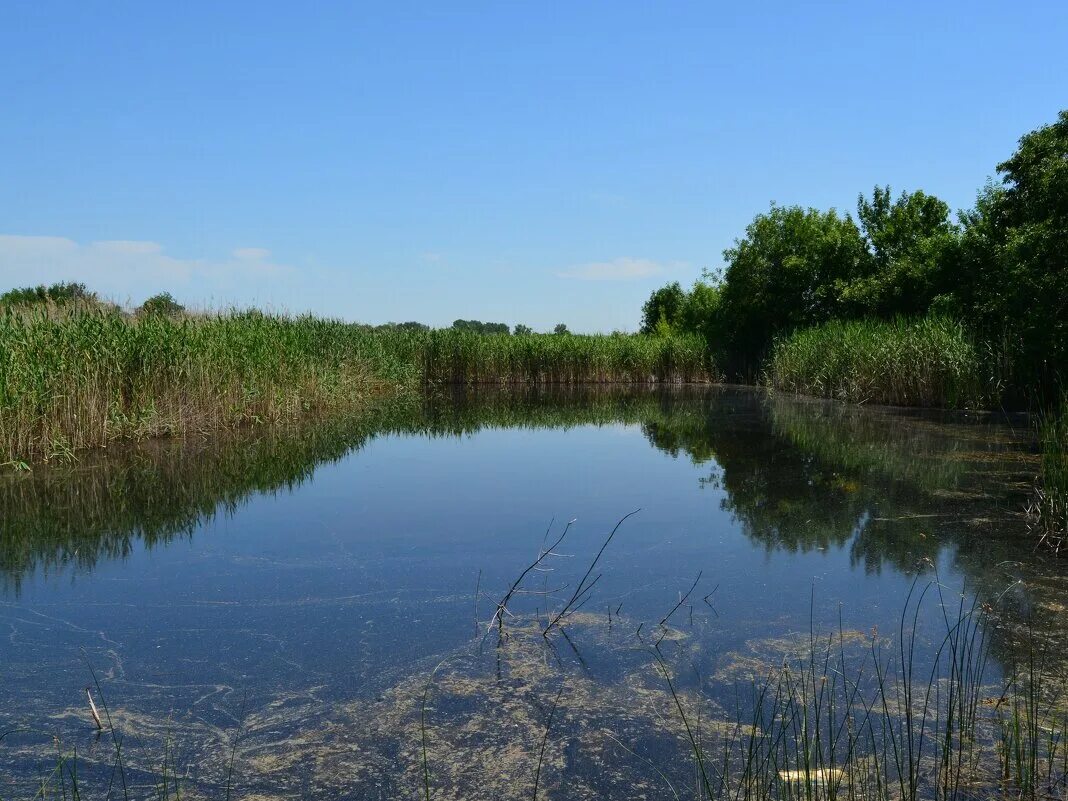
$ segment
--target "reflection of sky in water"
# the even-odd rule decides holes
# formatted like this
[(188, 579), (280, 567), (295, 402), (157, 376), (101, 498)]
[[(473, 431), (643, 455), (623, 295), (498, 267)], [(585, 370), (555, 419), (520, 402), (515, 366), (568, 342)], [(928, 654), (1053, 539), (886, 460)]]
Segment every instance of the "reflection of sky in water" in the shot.
[[(714, 669), (717, 653), (742, 648), (746, 640), (838, 625), (863, 630), (894, 631), (913, 576), (899, 568), (925, 555), (934, 557), (948, 594), (969, 584), (1011, 579), (996, 568), (1002, 550), (970, 548), (953, 501), (870, 470), (842, 469), (776, 433), (754, 395), (733, 400), (730, 443), (710, 442), (718, 458), (700, 464), (653, 447), (638, 423), (556, 429), (487, 429), (457, 437), (385, 435), (339, 461), (318, 466), (313, 479), (291, 492), (252, 496), (232, 515), (220, 515), (187, 537), (148, 550), (137, 543), (126, 559), (101, 559), (92, 570), (23, 577), (19, 594), (0, 601), (0, 701), (6, 725), (38, 717), (63, 728), (82, 724), (52, 715), (81, 704), (80, 690), (89, 682), (81, 650), (106, 677), (112, 700), (153, 715), (189, 716), (227, 727), (240, 706), (255, 710), (284, 694), (310, 692), (319, 704), (376, 696), (470, 639), (474, 624), (474, 589), (481, 569), (480, 618), (489, 619), (493, 600), (536, 553), (549, 519), (578, 521), (560, 551), (575, 556), (557, 560), (549, 585), (575, 582), (615, 521), (633, 508), (643, 510), (624, 524), (597, 571), (604, 573), (585, 612), (617, 610), (632, 629), (639, 621), (657, 622), (703, 570), (692, 600), (705, 666)], [(771, 509), (774, 525), (803, 529), (838, 505), (846, 526), (839, 539), (783, 548), (748, 535), (750, 517)], [(886, 514), (907, 517), (883, 535), (898, 551), (874, 570), (856, 545)], [(518, 611), (544, 608), (545, 598), (530, 595), (515, 604)], [(598, 651), (588, 662), (609, 675), (607, 657)], [(700, 602), (714, 588), (715, 613)], [(688, 625), (689, 603), (672, 620)], [(837, 489), (821, 504), (822, 481)], [(873, 421), (875, 428), (898, 425), (891, 418)], [(760, 488), (737, 478), (763, 476)], [(978, 502), (1000, 510), (1004, 500)], [(753, 495), (728, 501), (728, 491)]]

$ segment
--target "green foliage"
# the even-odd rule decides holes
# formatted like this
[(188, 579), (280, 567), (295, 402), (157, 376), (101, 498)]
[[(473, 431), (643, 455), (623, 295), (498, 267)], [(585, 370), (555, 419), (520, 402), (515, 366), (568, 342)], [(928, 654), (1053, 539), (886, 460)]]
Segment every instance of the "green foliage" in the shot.
[(1003, 349), (1017, 387), (1036, 386), (1048, 391), (1064, 381), (1060, 373), (1068, 362), (1068, 164), (1068, 111), (1062, 111), (1055, 123), (1040, 128), (1022, 137), (1015, 155), (997, 167), (1002, 174), (1002, 185), (988, 185), (979, 195), (975, 209), (964, 215), (964, 232), (959, 270), (960, 282), (956, 292), (962, 309), (983, 335)]
[(599, 382), (705, 381), (712, 376), (701, 340), (695, 337), (549, 335), (501, 336), (454, 329), (434, 330), (399, 327), (380, 329), (311, 317), (288, 318), (255, 312), (197, 317), (148, 314), (129, 317), (113, 309), (77, 307), (61, 314), (49, 309), (0, 314), (0, 463), (61, 456), (69, 459), (77, 450), (122, 438), (214, 429), (250, 422), (288, 420), (312, 411), (360, 408), (382, 392), (413, 388), (421, 383), (469, 384), (480, 383), (526, 384)]
[(569, 335), (570, 332), (566, 324), (562, 323), (559, 323), (554, 326), (554, 335)]
[(716, 347), (722, 337), (721, 300), (722, 288), (720, 284), (697, 281), (686, 296), (677, 326), (684, 332), (699, 334), (712, 347)]
[[(411, 338), (406, 346), (411, 352), (402, 359), (415, 359), (422, 367), (424, 381), (441, 384), (556, 384), (666, 381), (671, 382), (701, 382), (710, 380), (713, 375), (703, 342), (696, 336), (676, 335), (663, 338), (643, 335), (613, 336), (558, 333), (508, 337), (488, 336), (446, 329)], [(382, 347), (397, 347), (398, 341), (382, 341)]]
[(0, 307), (8, 307), (29, 306), (48, 303), (60, 305), (76, 302), (95, 303), (98, 299), (96, 294), (88, 290), (85, 284), (70, 282), (68, 283), (57, 283), (50, 286), (41, 285), (34, 287), (26, 287), (13, 289), (0, 295)]
[(138, 315), (155, 315), (174, 316), (185, 312), (185, 307), (177, 302), (169, 292), (163, 292), (149, 298), (141, 305), (137, 311)]
[(954, 254), (960, 232), (951, 221), (948, 204), (921, 191), (903, 192), (896, 201), (892, 201), (890, 188), (875, 187), (871, 201), (862, 196), (858, 198), (858, 216), (868, 248), (868, 257), (863, 262), (862, 275), (842, 285), (841, 292), (845, 313), (849, 316), (874, 316), (889, 318), (901, 314), (912, 315), (926, 313), (937, 295), (944, 290), (945, 271)]
[(1038, 538), (1040, 543), (1060, 554), (1068, 544), (1068, 394), (1064, 394), (1057, 406), (1044, 412), (1038, 421), (1038, 437), (1041, 455), (1041, 469), (1027, 510), (1029, 527)]
[(861, 232), (849, 216), (842, 217), (834, 210), (823, 212), (798, 206), (784, 207), (773, 205), (769, 212), (758, 215), (747, 228), (745, 236), (723, 253), (727, 264), (720, 300), (720, 310), (728, 367), (732, 373), (753, 376), (763, 362), (775, 338), (796, 328), (817, 324), (843, 314), (845, 308), (840, 297), (840, 286), (862, 276), (867, 252)]
[[(774, 342), (801, 329), (834, 320), (894, 319), (900, 316), (947, 318), (965, 322), (979, 349), (989, 355), (985, 396), (1007, 391), (999, 400), (1010, 403), (1054, 396), (1064, 385), (1068, 348), (1068, 111), (1061, 111), (1056, 122), (1024, 135), (1014, 156), (999, 165), (1001, 185), (988, 185), (980, 194), (974, 209), (960, 214), (960, 226), (952, 221), (948, 204), (922, 191), (904, 192), (894, 200), (889, 187), (876, 187), (870, 198), (859, 196), (856, 220), (833, 211), (777, 206), (755, 217), (743, 236), (724, 252), (726, 267), (721, 280), (699, 283), (688, 294), (676, 283), (656, 290), (642, 308), (642, 331), (649, 333), (677, 331), (702, 335), (730, 376), (753, 380), (766, 365)], [(920, 322), (917, 330), (943, 331), (942, 327)], [(898, 323), (884, 330), (903, 331)], [(896, 369), (914, 369), (907, 361)]]
[(452, 325), (453, 329), (459, 331), (465, 331), (483, 334), (500, 334), (507, 335), (511, 333), (508, 325), (504, 323), (500, 323), (484, 322), (476, 320), (470, 320), (456, 319)]
[(722, 323), (720, 315), (721, 284), (697, 281), (689, 292), (682, 289), (679, 283), (675, 282), (655, 290), (643, 306), (641, 333), (668, 336), (678, 333), (700, 336), (711, 350), (717, 346), (721, 338)]
[(658, 333), (675, 326), (680, 323), (686, 299), (686, 294), (677, 281), (654, 291), (642, 308), (641, 333), (648, 334)]
[(521, 336), (530, 335), (534, 333), (532, 328), (522, 324), (515, 324), (513, 331), (514, 336)]
[(421, 331), (425, 331), (429, 330), (429, 326), (423, 323), (412, 321), (397, 323), (391, 322), (375, 327), (379, 330)]
[(985, 390), (990, 386), (981, 351), (961, 324), (946, 318), (931, 316), (917, 319), (830, 321), (822, 325), (798, 330), (776, 343), (769, 363), (768, 380), (776, 389), (861, 403), (869, 402), (909, 406), (975, 407), (990, 399)]

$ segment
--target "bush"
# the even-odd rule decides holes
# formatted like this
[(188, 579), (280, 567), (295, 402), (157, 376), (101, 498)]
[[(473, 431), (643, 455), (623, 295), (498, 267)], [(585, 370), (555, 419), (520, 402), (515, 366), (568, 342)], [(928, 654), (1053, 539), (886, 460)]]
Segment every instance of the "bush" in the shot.
[(51, 303), (57, 305), (62, 305), (75, 302), (95, 303), (99, 300), (96, 294), (88, 290), (85, 284), (69, 282), (67, 283), (57, 283), (50, 286), (40, 285), (33, 287), (16, 288), (0, 295), (0, 307), (9, 307), (28, 306)]
[(175, 316), (185, 311), (185, 307), (177, 302), (169, 292), (164, 292), (148, 298), (136, 312), (140, 315), (152, 315)]

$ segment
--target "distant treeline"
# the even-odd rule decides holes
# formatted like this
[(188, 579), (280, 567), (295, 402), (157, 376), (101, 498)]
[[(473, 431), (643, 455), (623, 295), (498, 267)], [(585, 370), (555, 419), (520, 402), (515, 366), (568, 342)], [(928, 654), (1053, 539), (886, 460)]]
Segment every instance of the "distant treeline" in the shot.
[[(12, 289), (0, 295), (0, 309), (28, 309), (37, 306), (49, 306), (59, 308), (74, 306), (104, 307), (114, 311), (119, 311), (118, 305), (105, 300), (83, 283), (71, 282), (62, 282), (49, 285), (42, 285)], [(481, 334), (522, 336), (535, 334), (534, 329), (524, 324), (517, 324), (511, 329), (507, 323), (457, 319), (449, 326), (453, 330)], [(132, 314), (138, 316), (152, 315), (175, 316), (187, 314), (187, 309), (168, 292), (161, 292), (150, 297), (132, 310)], [(355, 324), (370, 330), (389, 331), (430, 331), (433, 327), (417, 321), (389, 322), (379, 325)], [(559, 323), (554, 326), (552, 333), (559, 335), (571, 333), (565, 323)]]
[[(953, 215), (947, 203), (920, 190), (895, 195), (886, 186), (858, 199), (855, 217), (832, 210), (776, 205), (755, 217), (743, 236), (724, 252), (725, 269), (709, 272), (688, 291), (675, 282), (654, 292), (642, 309), (643, 333), (691, 332), (703, 335), (728, 377), (746, 380), (766, 379), (802, 391), (855, 400), (888, 400), (908, 396), (901, 383), (927, 384), (927, 371), (950, 388), (948, 395), (924, 394), (927, 403), (978, 402), (972, 382), (981, 381), (986, 402), (1025, 404), (1058, 395), (1068, 360), (1068, 111), (1062, 111), (1055, 122), (1022, 136), (1015, 154), (996, 166), (1001, 180), (988, 183), (979, 193), (974, 208)], [(882, 341), (895, 356), (884, 359), (877, 347)], [(834, 321), (851, 322), (848, 328), (829, 326)], [(928, 333), (938, 333), (938, 340), (922, 341)], [(861, 396), (847, 386), (865, 387)], [(948, 364), (965, 356), (969, 363)]]
[[(509, 328), (508, 324), (501, 322), (485, 322), (477, 320), (456, 319), (450, 327), (452, 330), (491, 335), (507, 335), (524, 336), (536, 334), (534, 329), (523, 324), (516, 324), (513, 328)], [(399, 329), (404, 330), (426, 331), (431, 330), (431, 326), (418, 322), (411, 321), (402, 323), (388, 323), (373, 327), (379, 330)], [(557, 323), (551, 333), (559, 335), (570, 334), (569, 328), (563, 323)]]

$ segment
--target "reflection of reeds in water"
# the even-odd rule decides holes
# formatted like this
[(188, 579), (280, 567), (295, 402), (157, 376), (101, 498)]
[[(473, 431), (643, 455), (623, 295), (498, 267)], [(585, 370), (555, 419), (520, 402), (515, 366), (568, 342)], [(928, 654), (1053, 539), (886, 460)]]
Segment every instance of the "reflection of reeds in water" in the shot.
[(439, 392), (380, 401), (356, 415), (334, 415), (285, 424), (217, 432), (209, 438), (191, 437), (170, 441), (148, 441), (85, 455), (75, 464), (46, 466), (22, 473), (0, 471), (0, 592), (17, 592), (24, 576), (35, 570), (54, 571), (69, 566), (88, 570), (100, 559), (121, 559), (140, 543), (149, 547), (187, 535), (219, 513), (233, 512), (252, 494), (283, 492), (308, 480), (319, 465), (333, 462), (377, 436), (400, 433), (432, 437), (454, 437), (490, 428), (566, 428), (583, 425), (640, 424), (654, 426), (661, 432), (686, 430), (682, 445), (700, 454), (710, 436), (704, 421), (713, 402), (696, 391), (590, 387), (581, 389)]
[(1008, 439), (1006, 429), (997, 429), (972, 422), (967, 425), (951, 425), (923, 414), (864, 409), (835, 403), (787, 398), (773, 395), (768, 402), (773, 429), (799, 448), (818, 457), (841, 470), (910, 483), (928, 492), (953, 490), (978, 467), (985, 467), (984, 460), (994, 455), (1003, 463), (1021, 445)]

